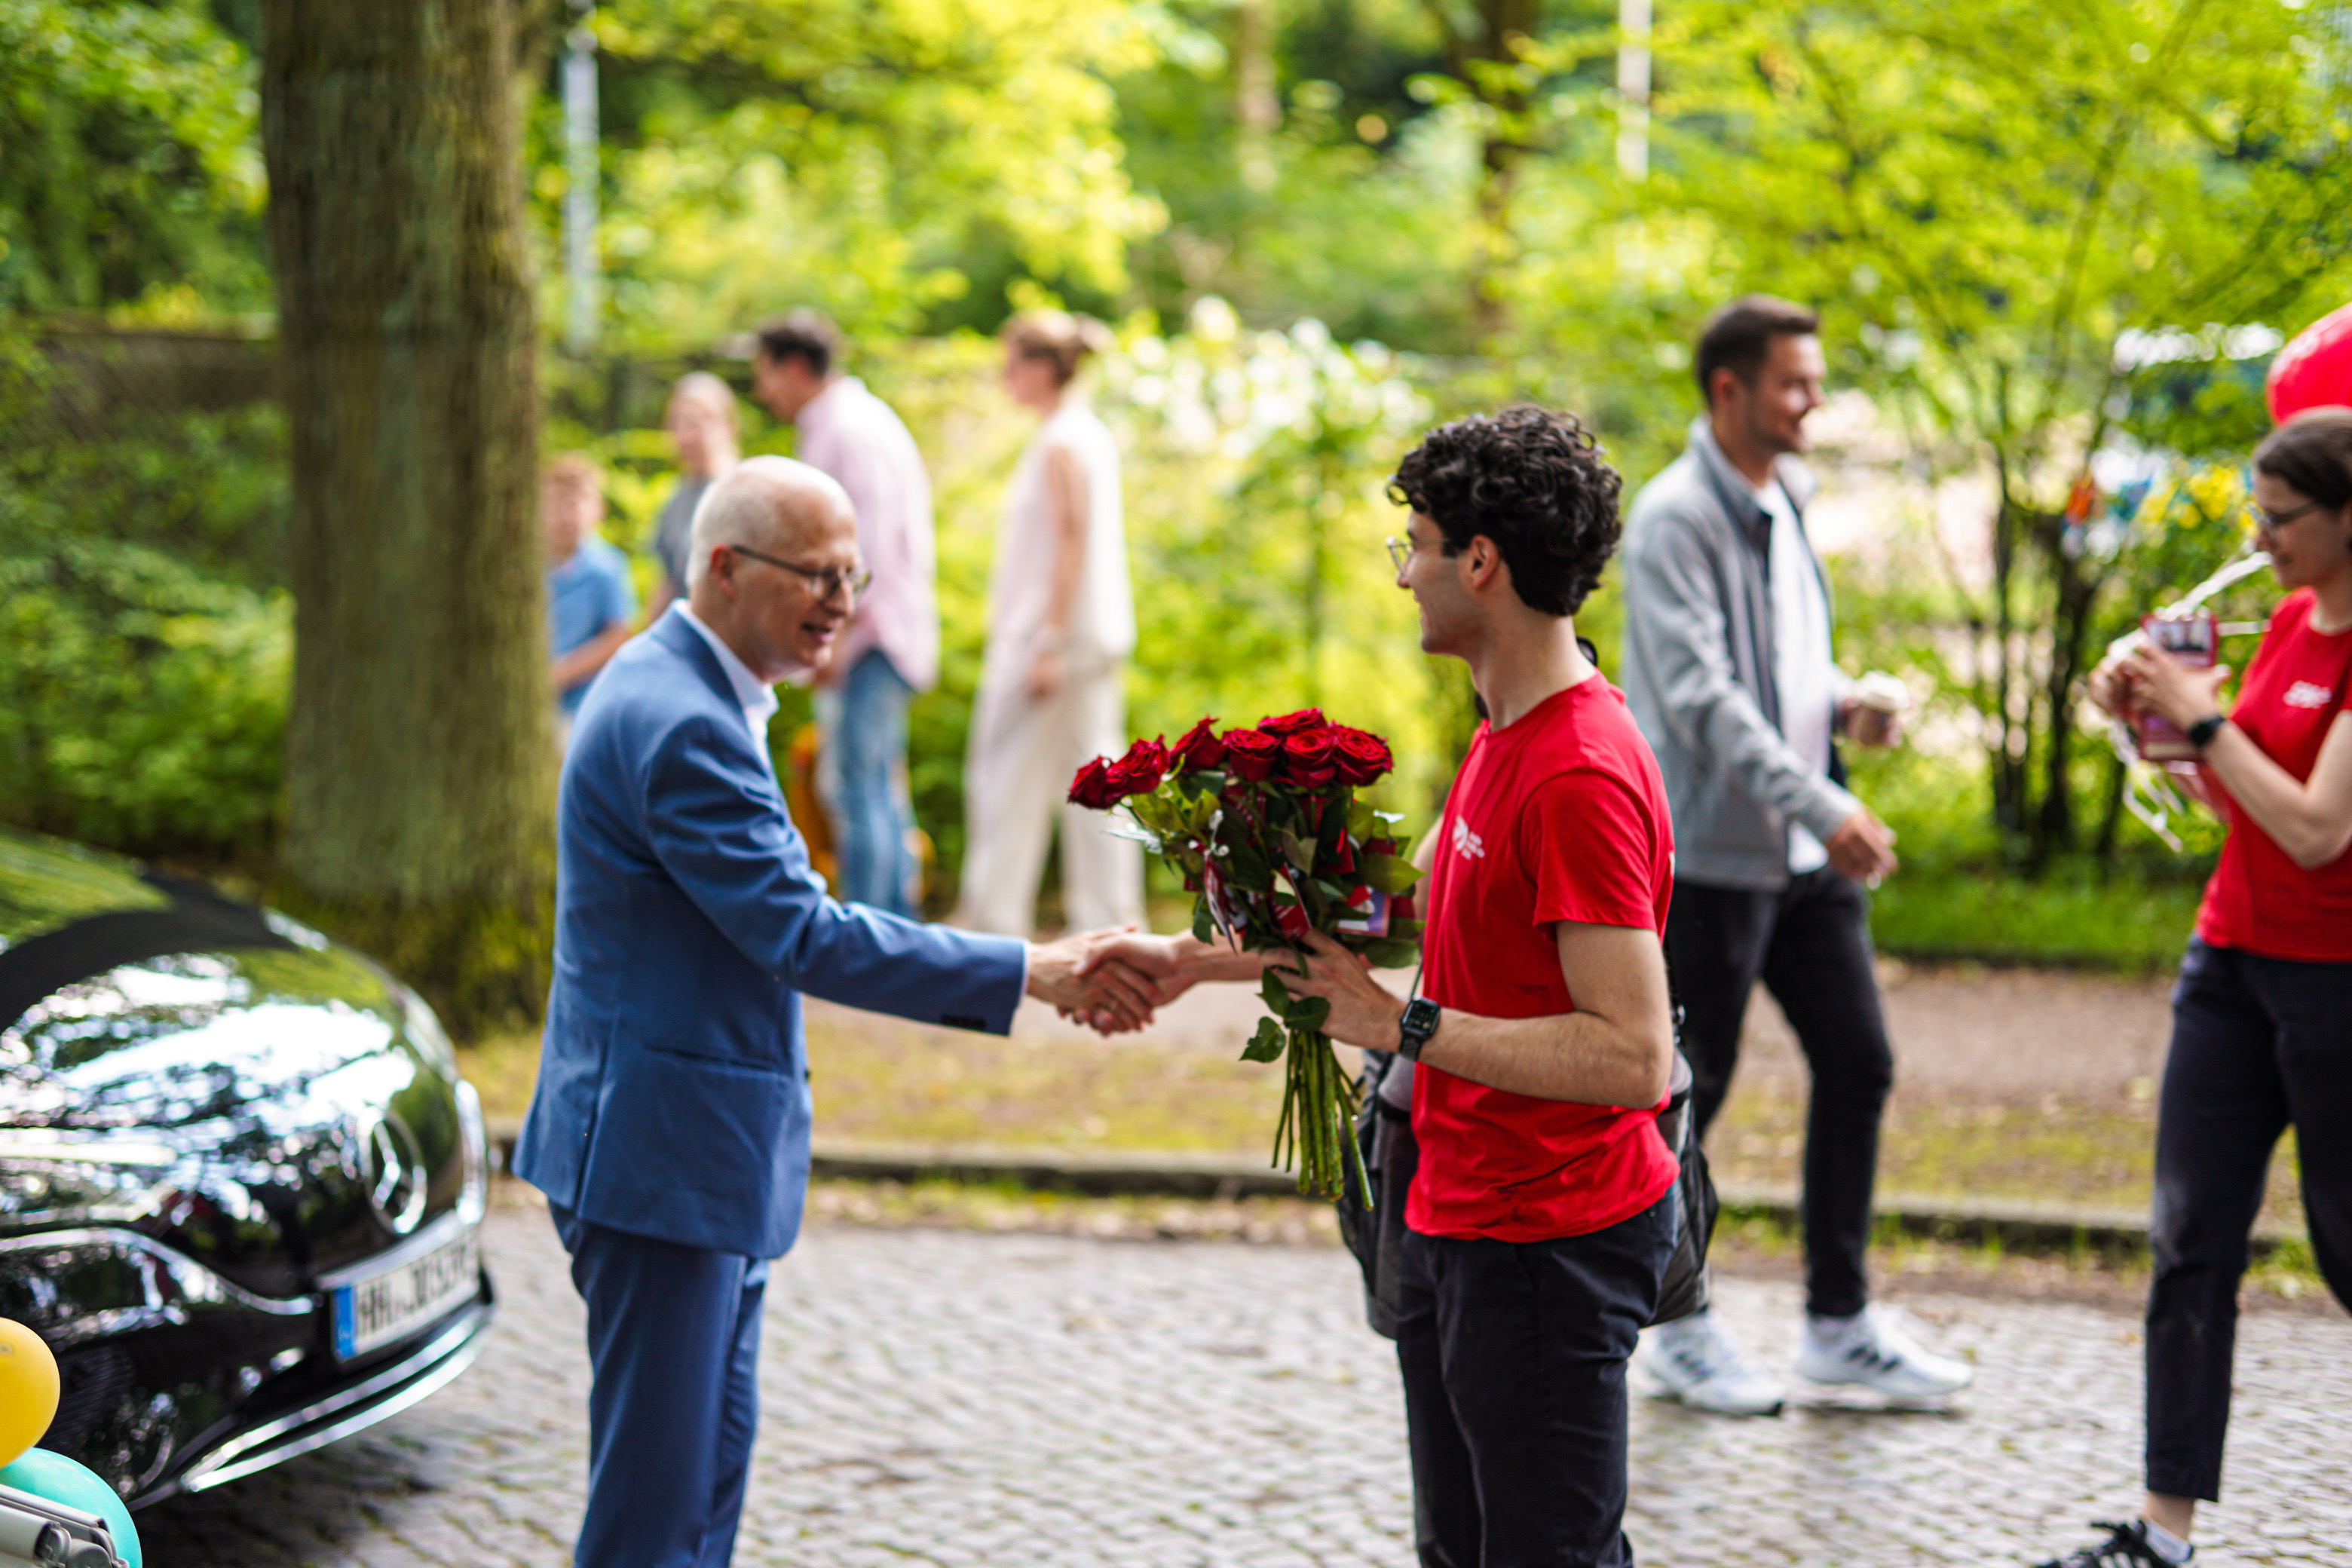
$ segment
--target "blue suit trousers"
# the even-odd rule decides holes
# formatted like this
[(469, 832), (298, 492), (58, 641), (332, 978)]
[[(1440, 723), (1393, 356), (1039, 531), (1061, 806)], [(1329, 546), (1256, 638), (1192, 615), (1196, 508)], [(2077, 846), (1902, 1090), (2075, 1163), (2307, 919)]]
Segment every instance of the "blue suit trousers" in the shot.
[(589, 1496), (573, 1568), (726, 1568), (733, 1550), (758, 1415), (757, 1358), (767, 1260), (667, 1242), (600, 1226), (552, 1204), (550, 1214), (572, 1260), (572, 1278), (586, 1306), (592, 1368)]

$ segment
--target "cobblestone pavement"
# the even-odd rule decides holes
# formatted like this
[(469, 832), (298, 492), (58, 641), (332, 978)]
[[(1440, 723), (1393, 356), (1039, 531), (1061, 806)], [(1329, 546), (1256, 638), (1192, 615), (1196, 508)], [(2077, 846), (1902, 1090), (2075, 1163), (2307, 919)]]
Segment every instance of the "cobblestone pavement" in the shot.
[[(1389, 1348), (1362, 1327), (1351, 1261), (1332, 1248), (1115, 1242), (1057, 1237), (821, 1226), (775, 1271), (767, 1298), (761, 1430), (738, 1564), (856, 1568), (868, 1564), (1409, 1565), (1412, 1559), (1401, 1404)], [(1645, 1565), (2016, 1563), (2085, 1540), (2081, 1521), (2133, 1505), (2139, 1388), (2137, 1326), (2128, 1319), (2076, 1306), (1926, 1297), (1906, 1303), (1936, 1342), (1979, 1362), (1980, 1383), (1952, 1413), (1893, 1413), (1826, 1399), (1776, 1420), (1735, 1422), (1637, 1399), (1630, 1531)], [(161, 1568), (563, 1564), (584, 1486), (582, 1314), (543, 1211), (510, 1200), (493, 1210), (488, 1243), (505, 1306), (493, 1342), (458, 1384), (364, 1435), (251, 1479), (142, 1514), (146, 1560)], [(2200, 1563), (2344, 1563), (2352, 1521), (2352, 1322), (2270, 1312), (2245, 1321), (2227, 1507), (2209, 1512)], [(1792, 1354), (1799, 1299), (1788, 1284), (1724, 1280), (1719, 1307), (1757, 1352)]]

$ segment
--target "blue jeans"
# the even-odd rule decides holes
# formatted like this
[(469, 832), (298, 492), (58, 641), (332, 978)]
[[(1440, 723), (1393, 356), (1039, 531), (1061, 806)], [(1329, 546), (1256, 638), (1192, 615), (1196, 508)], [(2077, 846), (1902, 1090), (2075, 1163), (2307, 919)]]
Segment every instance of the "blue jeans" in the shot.
[(898, 775), (907, 751), (907, 713), (913, 690), (880, 649), (870, 650), (861, 657), (841, 683), (839, 717), (826, 741), (833, 752), (835, 792), (832, 803), (840, 882), (836, 897), (910, 918), (917, 914), (909, 892), (916, 868), (907, 845), (913, 821)]

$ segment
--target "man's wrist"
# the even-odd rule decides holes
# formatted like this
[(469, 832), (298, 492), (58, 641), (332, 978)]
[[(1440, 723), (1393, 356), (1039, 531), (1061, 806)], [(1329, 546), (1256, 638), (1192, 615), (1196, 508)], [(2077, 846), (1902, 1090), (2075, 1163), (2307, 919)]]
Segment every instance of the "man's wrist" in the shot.
[(2183, 731), (2191, 745), (2200, 752), (2206, 750), (2228, 722), (2226, 715), (2215, 712), (2184, 726)]
[(1397, 1053), (1409, 1060), (1419, 1061), (1424, 1049), (1440, 1025), (1443, 1011), (1426, 997), (1414, 997), (1401, 1009), (1398, 1019), (1398, 1037)]

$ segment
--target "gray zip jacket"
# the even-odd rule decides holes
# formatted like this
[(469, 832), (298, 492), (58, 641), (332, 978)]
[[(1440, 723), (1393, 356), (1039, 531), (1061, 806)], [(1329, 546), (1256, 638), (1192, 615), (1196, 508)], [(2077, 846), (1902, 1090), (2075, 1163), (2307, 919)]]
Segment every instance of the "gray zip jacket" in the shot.
[[(1694, 423), (1685, 452), (1640, 490), (1628, 519), (1622, 561), (1625, 609), (1621, 684), (1634, 720), (1657, 756), (1673, 814), (1676, 879), (1707, 886), (1772, 890), (1788, 885), (1789, 824), (1798, 823), (1824, 843), (1860, 805), (1853, 795), (1808, 765), (1786, 744), (1780, 728), (1769, 565), (1769, 520), (1701, 417)], [(1808, 471), (1791, 457), (1778, 459), (1779, 477), (1801, 515), (1815, 487)]]

